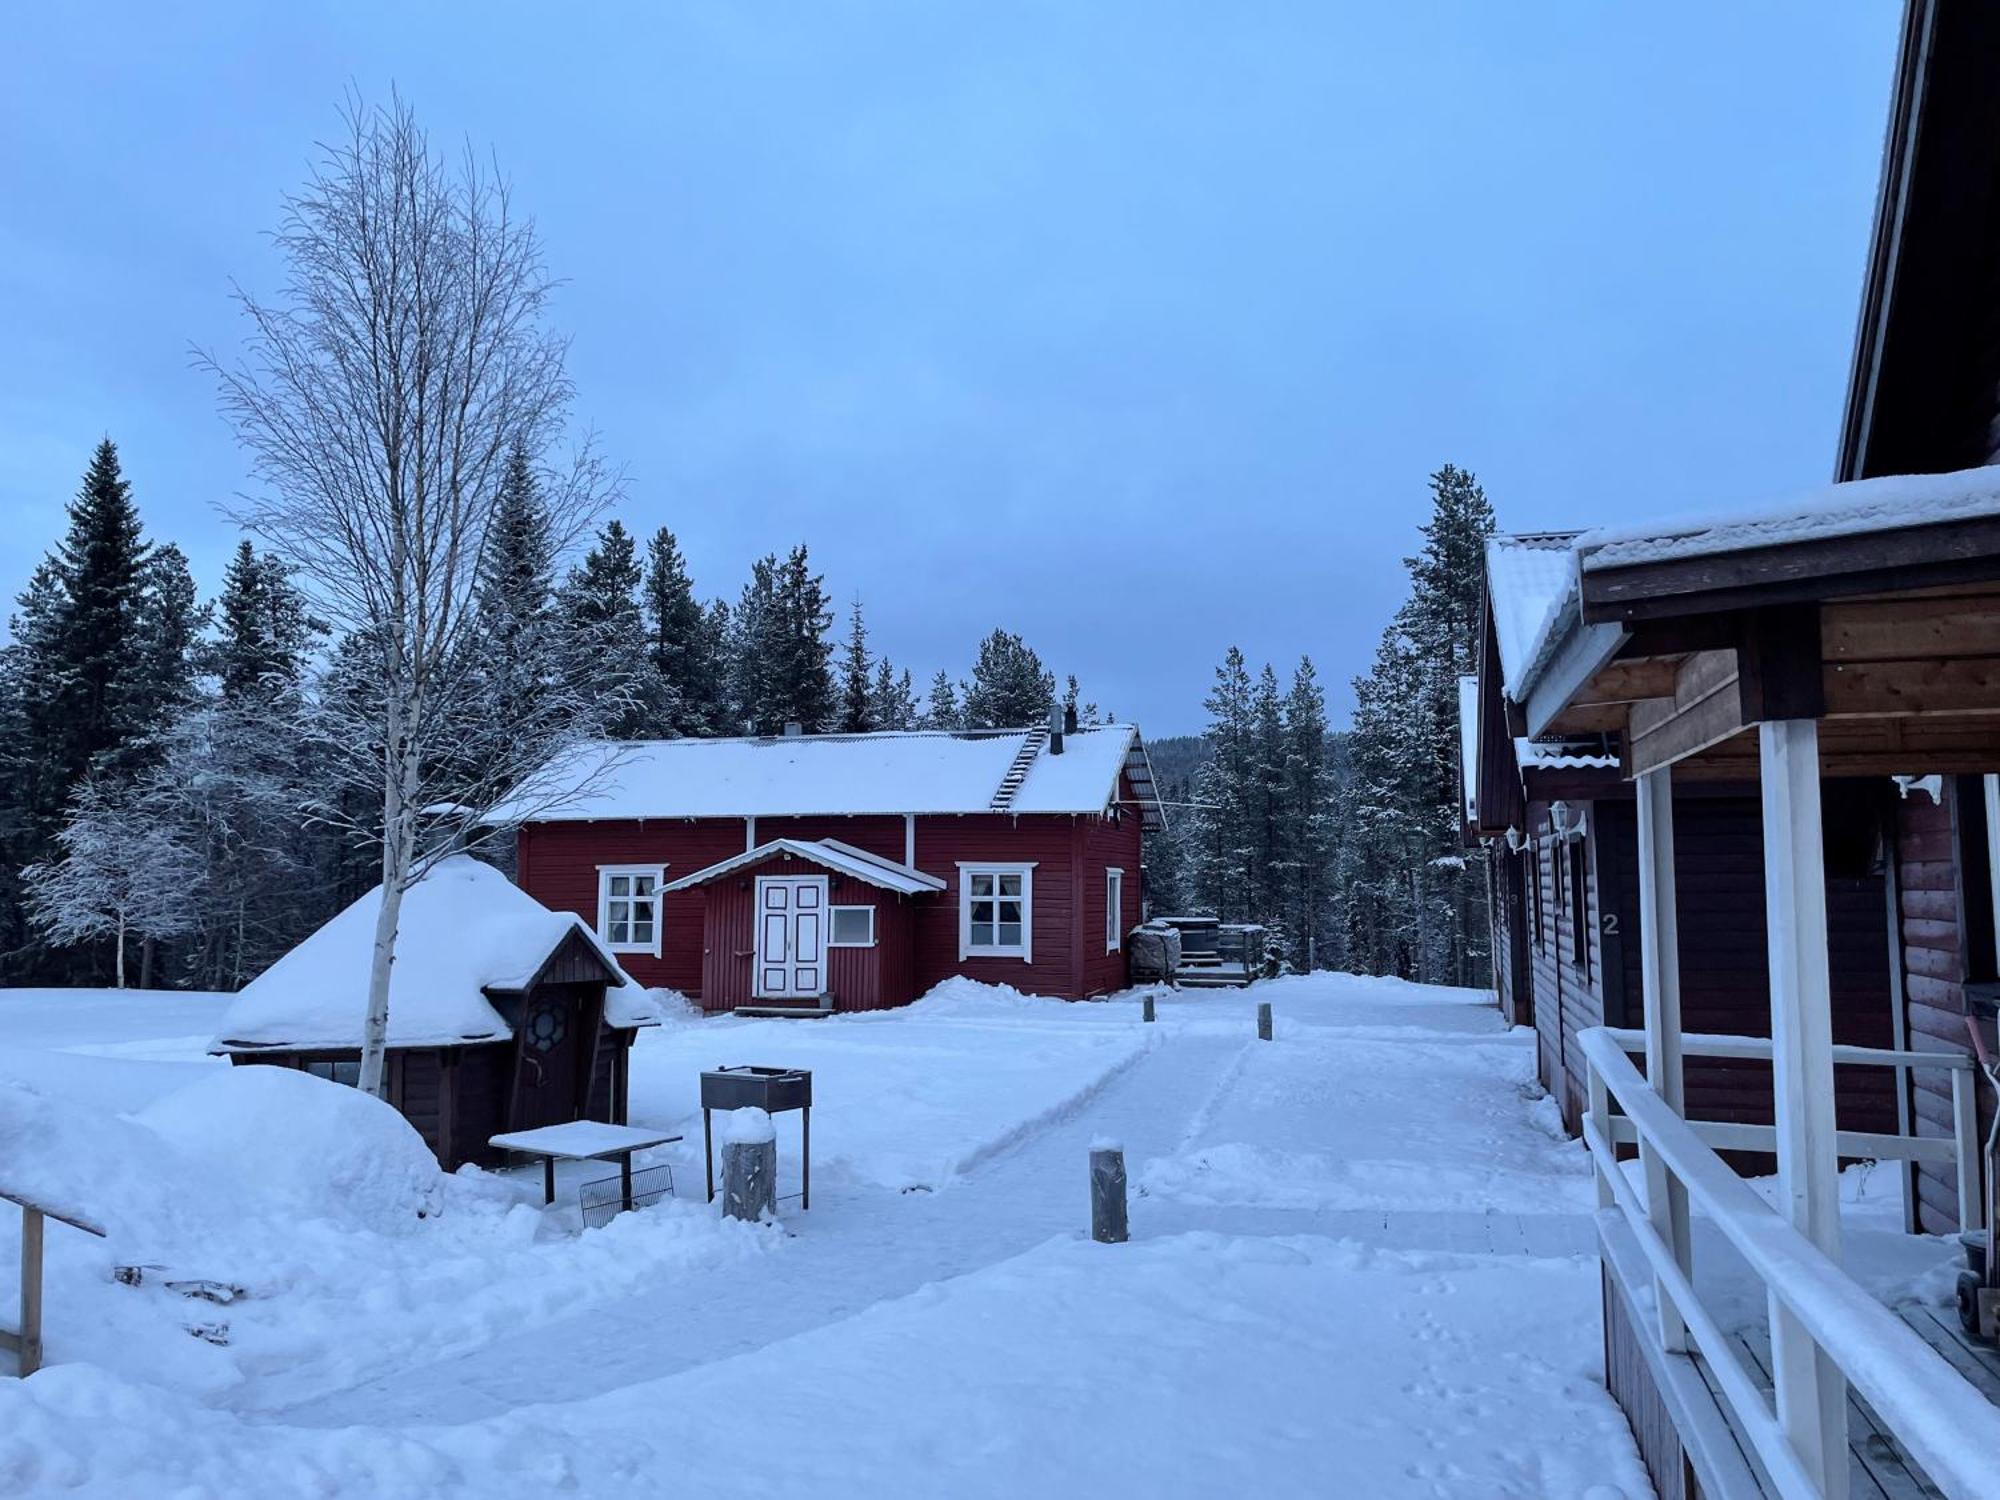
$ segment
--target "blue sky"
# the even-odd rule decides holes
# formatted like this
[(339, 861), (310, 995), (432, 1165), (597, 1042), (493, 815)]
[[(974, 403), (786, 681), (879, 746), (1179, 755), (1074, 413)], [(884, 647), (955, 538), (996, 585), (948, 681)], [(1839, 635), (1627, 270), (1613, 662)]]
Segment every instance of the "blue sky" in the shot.
[(630, 474), (627, 526), (676, 529), (704, 592), (734, 596), (754, 556), (806, 539), (841, 604), (861, 593), (879, 646), (918, 673), (967, 670), (979, 636), (1007, 624), (1109, 707), (1160, 734), (1196, 729), (1214, 663), (1229, 643), (1281, 663), (1312, 654), (1341, 716), (1400, 588), (1432, 469), (1451, 461), (1477, 471), (1509, 529), (1572, 524), (1755, 498), (1829, 477), (1873, 201), (1898, 17), (1896, 5), (1439, 4), (263, 5), (32, 7), (11, 13), (0, 86), (0, 587), (13, 594), (51, 539), (97, 437), (117, 439), (150, 531), (184, 545), (207, 592), (235, 535), (215, 507), (245, 483), (245, 468), (187, 351), (240, 339), (229, 282), (268, 287), (275, 270), (264, 237), (351, 84), (373, 98), (398, 85), (434, 134), (490, 146), (545, 236), (584, 417)]

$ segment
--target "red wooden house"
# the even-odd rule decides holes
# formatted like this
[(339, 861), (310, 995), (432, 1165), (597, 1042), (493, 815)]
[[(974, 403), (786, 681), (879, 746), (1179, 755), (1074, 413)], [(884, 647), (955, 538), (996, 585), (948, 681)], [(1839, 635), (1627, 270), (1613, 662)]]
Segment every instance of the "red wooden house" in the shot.
[(1055, 723), (1037, 729), (982, 732), (915, 732), (642, 742), (590, 749), (610, 765), (587, 779), (590, 790), (522, 825), (517, 842), (517, 880), (544, 905), (582, 915), (635, 980), (680, 991), (706, 1009), (861, 1010), (903, 1005), (953, 974), (1074, 999), (1124, 987), (1126, 933), (1141, 920), (1141, 836), (1163, 820), (1140, 734), (1131, 727)]

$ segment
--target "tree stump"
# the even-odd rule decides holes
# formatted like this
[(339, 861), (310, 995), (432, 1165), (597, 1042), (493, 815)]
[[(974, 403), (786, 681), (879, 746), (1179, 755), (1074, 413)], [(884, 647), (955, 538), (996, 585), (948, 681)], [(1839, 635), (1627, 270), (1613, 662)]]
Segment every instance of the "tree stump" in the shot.
[(1122, 1147), (1107, 1143), (1093, 1146), (1089, 1157), (1092, 1227), (1092, 1239), (1099, 1243), (1122, 1243), (1128, 1239), (1127, 1177)]
[(1260, 1040), (1268, 1041), (1273, 1039), (1273, 1023), (1272, 1006), (1270, 1002), (1260, 1002), (1257, 1011), (1257, 1035)]
[(755, 1222), (775, 1213), (777, 1168), (775, 1132), (769, 1115), (761, 1109), (736, 1110), (725, 1129), (722, 1151), (723, 1215)]

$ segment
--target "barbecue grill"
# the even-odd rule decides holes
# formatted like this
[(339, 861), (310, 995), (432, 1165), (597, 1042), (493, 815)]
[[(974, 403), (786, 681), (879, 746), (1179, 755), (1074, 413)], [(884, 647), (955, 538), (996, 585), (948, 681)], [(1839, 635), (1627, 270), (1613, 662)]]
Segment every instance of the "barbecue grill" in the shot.
[(700, 1094), (703, 1116), (708, 1198), (712, 1203), (715, 1195), (712, 1111), (757, 1108), (772, 1114), (795, 1110), (801, 1112), (802, 1211), (810, 1207), (810, 1116), (812, 1100), (812, 1076), (810, 1070), (737, 1065), (702, 1072)]

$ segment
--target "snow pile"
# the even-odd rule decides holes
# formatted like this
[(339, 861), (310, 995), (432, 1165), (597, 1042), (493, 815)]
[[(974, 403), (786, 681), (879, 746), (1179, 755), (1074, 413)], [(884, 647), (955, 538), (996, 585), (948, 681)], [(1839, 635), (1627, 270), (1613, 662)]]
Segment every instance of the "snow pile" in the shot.
[(759, 1145), (776, 1140), (775, 1126), (769, 1113), (760, 1108), (743, 1108), (724, 1112), (724, 1121), (720, 1133), (721, 1140), (726, 1144)]
[(1890, 476), (1830, 485), (1777, 502), (1729, 511), (1667, 518), (1591, 531), (1576, 540), (1584, 571), (1865, 534), (1872, 532), (2000, 515), (2000, 467), (1989, 466), (1942, 474)]
[[(442, 862), (404, 895), (390, 984), (388, 1042), (391, 1047), (451, 1045), (508, 1038), (511, 1032), (483, 992), (524, 988), (569, 935), (580, 933), (615, 976), (623, 973), (587, 926), (575, 914), (552, 912), (489, 865), (461, 855)], [(381, 893), (379, 886), (343, 910), (239, 993), (219, 1026), (219, 1045), (243, 1049), (265, 1046), (339, 1048), (360, 1046)], [(606, 995), (613, 1024), (644, 1024), (620, 990), (638, 993), (629, 980)]]
[(411, 1125), (385, 1101), (289, 1068), (248, 1065), (219, 1070), (212, 1078), (169, 1095), (140, 1113), (136, 1120), (199, 1163), (209, 1181), (234, 1180), (248, 1196), (265, 1196), (274, 1212), (297, 1217), (320, 1218), (380, 1232), (406, 1230), (441, 1207), (443, 1178), (434, 1155)]

